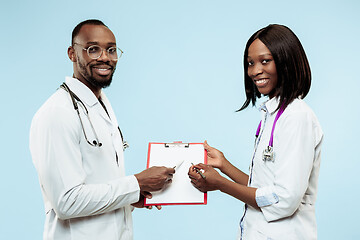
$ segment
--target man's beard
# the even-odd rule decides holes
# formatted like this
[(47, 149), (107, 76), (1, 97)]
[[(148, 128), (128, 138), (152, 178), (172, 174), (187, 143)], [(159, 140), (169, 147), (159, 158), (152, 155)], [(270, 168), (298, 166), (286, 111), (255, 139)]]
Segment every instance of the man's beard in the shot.
[(90, 75), (86, 68), (86, 66), (81, 63), (80, 59), (78, 59), (79, 65), (85, 79), (92, 85), (96, 87), (105, 88), (109, 86), (110, 86), (111, 82), (112, 82), (112, 78), (115, 71), (115, 68), (111, 74), (109, 79), (104, 81), (100, 81), (93, 77), (93, 74), (91, 70), (90, 71)]

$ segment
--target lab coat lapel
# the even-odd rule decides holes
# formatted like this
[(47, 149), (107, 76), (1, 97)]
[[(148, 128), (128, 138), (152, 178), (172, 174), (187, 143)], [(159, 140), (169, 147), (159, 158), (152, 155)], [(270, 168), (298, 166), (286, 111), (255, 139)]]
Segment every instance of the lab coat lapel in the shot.
[[(90, 108), (95, 108), (102, 118), (104, 118), (109, 124), (113, 124), (111, 120), (105, 111), (92, 91), (85, 85), (77, 79), (70, 77), (66, 77), (66, 82), (70, 88), (72, 92), (74, 92), (85, 105)], [(101, 93), (102, 97), (105, 94)]]
[(278, 97), (273, 97), (272, 99), (268, 100), (265, 104), (266, 108), (271, 115), (275, 113), (279, 104), (280, 101)]
[(100, 116), (106, 120), (109, 124), (112, 124), (112, 122), (110, 118), (107, 114), (105, 110), (102, 105), (98, 102), (97, 103), (94, 107), (96, 107), (98, 112), (99, 112)]
[(107, 114), (104, 108), (102, 107), (100, 103), (99, 104), (103, 110), (101, 116), (112, 124), (116, 125), (117, 126), (116, 118), (113, 112), (111, 105), (106, 96), (103, 91), (100, 96), (103, 103), (107, 111)]

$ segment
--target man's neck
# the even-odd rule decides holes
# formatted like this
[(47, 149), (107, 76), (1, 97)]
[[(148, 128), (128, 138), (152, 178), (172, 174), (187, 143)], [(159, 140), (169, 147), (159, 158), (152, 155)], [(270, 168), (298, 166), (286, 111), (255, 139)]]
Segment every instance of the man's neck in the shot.
[(74, 74), (73, 77), (74, 78), (78, 80), (88, 87), (94, 94), (95, 95), (97, 99), (99, 99), (101, 95), (101, 87), (98, 87), (94, 86), (90, 83), (84, 79), (81, 79), (77, 77)]

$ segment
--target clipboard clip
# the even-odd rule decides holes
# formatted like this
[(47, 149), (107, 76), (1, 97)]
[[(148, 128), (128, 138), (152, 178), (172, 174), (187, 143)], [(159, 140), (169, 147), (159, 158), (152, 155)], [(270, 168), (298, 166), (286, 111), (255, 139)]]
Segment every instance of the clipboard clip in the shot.
[(173, 147), (182, 147), (189, 148), (189, 143), (184, 143), (180, 141), (178, 142), (168, 143), (164, 143), (164, 145), (166, 148)]

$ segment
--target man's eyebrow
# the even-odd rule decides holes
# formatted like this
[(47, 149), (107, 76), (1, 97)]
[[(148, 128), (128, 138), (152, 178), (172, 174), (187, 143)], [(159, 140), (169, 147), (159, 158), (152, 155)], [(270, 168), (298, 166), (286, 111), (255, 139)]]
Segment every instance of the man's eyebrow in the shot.
[[(97, 45), (100, 43), (95, 41), (94, 41), (91, 41), (87, 42), (87, 44), (92, 44)], [(110, 43), (106, 43), (109, 45), (116, 45), (116, 42), (108, 42)]]

